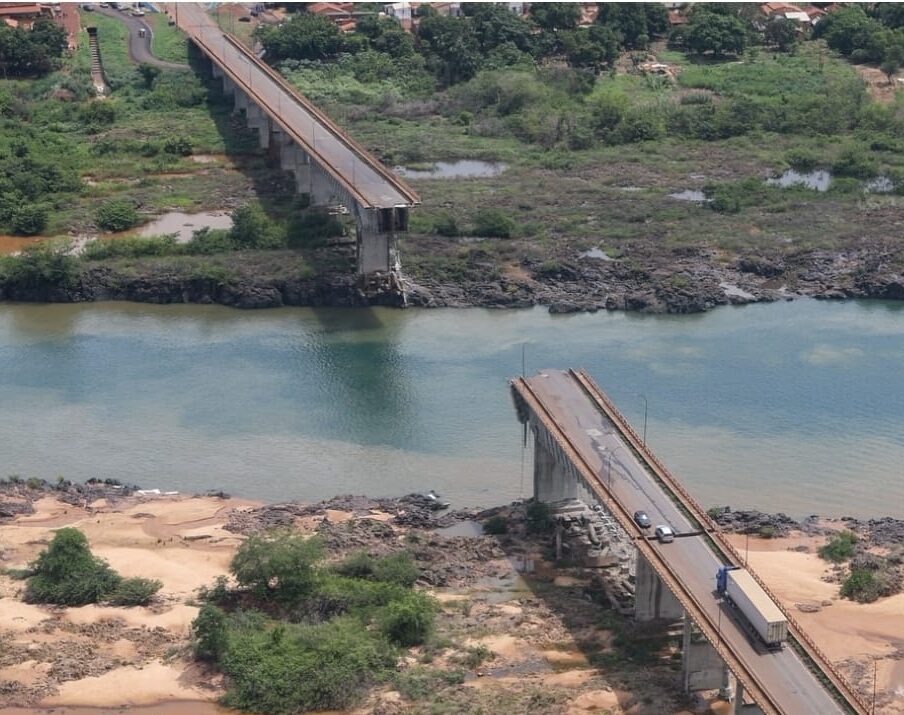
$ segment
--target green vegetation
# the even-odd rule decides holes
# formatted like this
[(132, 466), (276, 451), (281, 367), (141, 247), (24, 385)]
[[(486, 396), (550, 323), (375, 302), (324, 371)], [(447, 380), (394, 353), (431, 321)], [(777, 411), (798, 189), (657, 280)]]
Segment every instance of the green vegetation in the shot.
[(506, 518), (497, 514), (486, 520), (483, 524), (483, 530), (485, 534), (492, 535), (505, 535), (508, 531), (508, 524)]
[(27, 573), (28, 581), (24, 600), (30, 603), (49, 603), (67, 606), (77, 606), (104, 601), (120, 606), (146, 605), (162, 585), (159, 581), (140, 578), (124, 579), (109, 567), (107, 563), (91, 554), (87, 540), (82, 532), (73, 528), (62, 528), (56, 532), (50, 544), (29, 567)]
[(42, 17), (35, 21), (33, 28), (27, 30), (22, 27), (11, 27), (5, 24), (0, 25), (0, 65), (4, 77), (13, 76), (42, 76), (59, 64), (59, 60), (66, 48), (66, 31), (48, 18)]
[(859, 539), (853, 532), (845, 530), (832, 535), (827, 543), (818, 549), (818, 553), (821, 558), (838, 563), (848, 560), (855, 554), (855, 546)]
[(196, 657), (216, 665), (227, 677), (228, 691), (223, 701), (227, 706), (267, 713), (290, 713), (321, 709), (342, 709), (354, 705), (371, 686), (390, 677), (401, 648), (422, 644), (431, 634), (437, 606), (431, 597), (411, 589), (420, 572), (409, 553), (400, 552), (380, 557), (358, 552), (333, 565), (324, 564), (324, 550), (317, 538), (306, 538), (288, 530), (249, 537), (237, 551), (230, 568), (238, 586), (230, 590), (222, 580), (205, 594), (208, 600), (193, 623)]
[(149, 13), (144, 19), (152, 27), (152, 53), (160, 59), (168, 62), (188, 64), (188, 39), (178, 28), (169, 24), (169, 17), (162, 13)]
[(881, 596), (885, 586), (880, 574), (875, 571), (867, 569), (853, 569), (841, 584), (840, 596), (863, 603), (869, 603), (875, 601)]

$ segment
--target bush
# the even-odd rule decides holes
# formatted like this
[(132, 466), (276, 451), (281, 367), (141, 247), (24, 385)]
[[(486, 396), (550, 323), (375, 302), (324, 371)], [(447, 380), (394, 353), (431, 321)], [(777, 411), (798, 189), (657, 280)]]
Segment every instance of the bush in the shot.
[(339, 563), (333, 566), (333, 570), (340, 575), (352, 578), (369, 578), (373, 575), (374, 558), (364, 551), (360, 551), (352, 554)]
[(127, 237), (108, 239), (97, 239), (89, 242), (84, 246), (82, 257), (88, 260), (102, 260), (120, 257), (135, 257), (171, 255), (177, 252), (179, 245), (174, 234), (152, 237)]
[(116, 110), (114, 105), (109, 101), (92, 101), (82, 107), (80, 114), (80, 119), (82, 123), (91, 133), (95, 133), (114, 122), (116, 117)]
[(181, 246), (183, 252), (192, 255), (205, 255), (233, 251), (236, 247), (229, 229), (212, 229), (205, 227), (193, 232), (192, 238), (188, 243)]
[(527, 506), (526, 515), (527, 532), (534, 534), (539, 534), (547, 532), (552, 528), (553, 524), (549, 507), (546, 503), (534, 500)]
[(238, 249), (266, 249), (282, 247), (286, 245), (286, 237), (258, 205), (246, 205), (233, 211), (231, 215), (233, 225), (230, 231), (230, 238)]
[(845, 530), (832, 535), (827, 544), (819, 548), (818, 554), (821, 558), (838, 563), (849, 559), (854, 555), (855, 549), (855, 545), (858, 541), (858, 537), (853, 532)]
[(848, 146), (842, 150), (832, 166), (832, 171), (838, 176), (858, 178), (863, 179), (875, 176), (878, 172), (878, 166), (875, 159), (871, 156), (866, 148), (861, 146)]
[(323, 556), (323, 548), (317, 539), (307, 539), (298, 534), (287, 531), (278, 531), (270, 534), (252, 536), (242, 543), (232, 561), (231, 569), (239, 585), (249, 590), (260, 598), (291, 602), (310, 592), (315, 584), (316, 566)]
[(871, 570), (865, 569), (854, 569), (848, 577), (841, 584), (840, 595), (844, 598), (848, 598), (863, 603), (875, 602), (881, 595), (884, 589), (884, 585), (881, 575)]
[(166, 139), (163, 145), (163, 151), (168, 154), (179, 156), (190, 156), (194, 150), (191, 141), (187, 137), (181, 136), (171, 136)]
[(10, 223), (13, 233), (27, 236), (39, 234), (46, 226), (48, 214), (46, 207), (36, 204), (26, 204), (12, 210)]
[(101, 205), (94, 216), (99, 227), (105, 230), (118, 232), (126, 230), (136, 225), (140, 219), (132, 202), (124, 199), (114, 199)]
[(122, 580), (106, 563), (91, 554), (87, 540), (83, 533), (73, 528), (62, 528), (56, 532), (50, 544), (29, 567), (32, 575), (26, 587), (25, 600), (30, 603), (49, 603), (68, 606), (80, 606), (104, 600), (105, 596), (114, 592)]
[(226, 650), (228, 639), (227, 617), (224, 611), (216, 606), (206, 603), (200, 610), (197, 616), (192, 623), (192, 632), (195, 639), (194, 648), (195, 658), (209, 662), (217, 662)]
[(76, 270), (76, 259), (69, 254), (69, 244), (43, 245), (31, 247), (24, 250), (17, 256), (8, 256), (1, 259), (2, 272), (8, 283), (24, 288), (31, 288), (47, 286), (67, 286), (72, 280)]
[(221, 666), (229, 678), (230, 688), (223, 701), (228, 707), (263, 713), (283, 714), (315, 710), (343, 710), (352, 706), (374, 682), (395, 665), (395, 655), (388, 643), (373, 636), (353, 618), (339, 618), (329, 623), (312, 626), (277, 626), (261, 633), (250, 630), (235, 632), (220, 660)]
[(436, 698), (438, 692), (446, 687), (462, 685), (466, 674), (460, 669), (446, 671), (426, 668), (422, 666), (416, 666), (407, 669), (398, 674), (395, 679), (395, 688), (407, 699), (413, 701), (423, 700)]
[(456, 237), (460, 235), (460, 231), (456, 219), (453, 215), (446, 213), (437, 218), (433, 225), (433, 229), (436, 234), (446, 237)]
[(312, 247), (323, 243), (324, 239), (343, 235), (344, 230), (340, 221), (326, 210), (318, 208), (314, 208), (303, 211), (294, 217), (289, 226), (288, 233), (288, 244), (294, 247)]
[(817, 153), (805, 148), (795, 148), (790, 150), (786, 153), (785, 158), (791, 168), (797, 171), (804, 172), (808, 172), (817, 169), (822, 162), (822, 157)]
[(408, 588), (412, 587), (420, 576), (420, 571), (411, 554), (405, 551), (401, 551), (376, 560), (373, 565), (373, 578), (378, 581), (394, 584)]
[(500, 210), (492, 208), (479, 210), (475, 215), (474, 220), (473, 231), (476, 236), (486, 237), (507, 238), (511, 238), (514, 234), (516, 229), (516, 225), (514, 221)]
[(152, 598), (162, 586), (162, 582), (158, 580), (137, 577), (124, 579), (118, 585), (105, 599), (114, 606), (143, 606), (148, 604)]
[(508, 525), (506, 519), (500, 515), (494, 515), (485, 521), (483, 525), (483, 532), (489, 535), (502, 535), (508, 533)]
[(380, 618), (380, 628), (383, 635), (393, 642), (401, 646), (406, 647), (422, 644), (432, 631), (436, 606), (432, 598), (423, 593), (411, 592), (402, 599), (392, 602), (386, 606)]

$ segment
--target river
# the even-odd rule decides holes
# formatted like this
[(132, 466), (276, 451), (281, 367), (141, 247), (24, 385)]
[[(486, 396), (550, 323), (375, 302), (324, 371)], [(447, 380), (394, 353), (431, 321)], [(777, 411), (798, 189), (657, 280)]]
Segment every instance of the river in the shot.
[(146, 487), (191, 492), (216, 489), (264, 500), (316, 499), (340, 493), (391, 495), (434, 488), (455, 505), (495, 505), (531, 493), (531, 453), (524, 449), (505, 379), (522, 370), (522, 349), (528, 373), (544, 367), (585, 367), (641, 430), (644, 394), (648, 403), (647, 442), (703, 503), (807, 514), (904, 517), (904, 305), (880, 302), (794, 301), (720, 309), (696, 316), (646, 316), (622, 313), (551, 316), (546, 311), (299, 309), (242, 312), (217, 306), (161, 306), (117, 303), (77, 305), (3, 305), (0, 309), (0, 398), (3, 409), (0, 474), (77, 479), (112, 477)]

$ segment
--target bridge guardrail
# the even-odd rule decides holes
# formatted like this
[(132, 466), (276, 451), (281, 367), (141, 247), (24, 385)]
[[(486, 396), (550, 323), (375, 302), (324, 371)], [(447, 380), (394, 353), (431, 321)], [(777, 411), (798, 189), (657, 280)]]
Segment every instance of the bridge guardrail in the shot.
[(223, 31), (224, 38), (229, 42), (290, 95), (294, 101), (306, 111), (315, 116), (341, 141), (356, 152), (359, 156), (363, 160), (388, 181), (394, 185), (397, 190), (406, 195), (413, 204), (421, 203), (417, 193), (362, 145), (349, 135), (327, 115), (281, 75), (260, 59), (231, 34)]
[[(646, 539), (636, 538), (635, 544), (666, 583), (685, 610), (693, 614), (700, 629), (716, 650), (729, 664), (737, 679), (765, 713), (782, 715), (783, 711), (762, 686), (744, 662), (719, 635), (718, 629), (695, 596), (686, 590), (668, 562)], [(516, 378), (511, 384), (516, 392), (526, 404), (532, 401), (531, 410), (569, 457), (576, 468), (582, 471), (585, 479), (591, 488), (601, 491), (616, 508), (613, 513), (627, 533), (642, 536), (628, 511), (613, 494), (609, 494), (596, 472), (587, 462), (563, 429), (537, 396), (524, 378)], [(783, 715), (797, 715), (790, 712)]]
[(848, 704), (860, 715), (869, 715), (871, 709), (824, 652), (812, 639), (758, 574), (750, 568), (734, 546), (728, 541), (721, 529), (642, 441), (628, 421), (590, 376), (584, 371), (569, 370), (569, 372), (600, 406), (620, 431), (628, 437), (634, 448), (654, 470), (665, 485), (680, 497), (685, 507), (690, 509), (697, 520), (711, 527), (710, 535), (735, 563), (731, 565), (744, 567), (769, 596), (787, 619), (792, 633), (819, 669), (826, 675)]

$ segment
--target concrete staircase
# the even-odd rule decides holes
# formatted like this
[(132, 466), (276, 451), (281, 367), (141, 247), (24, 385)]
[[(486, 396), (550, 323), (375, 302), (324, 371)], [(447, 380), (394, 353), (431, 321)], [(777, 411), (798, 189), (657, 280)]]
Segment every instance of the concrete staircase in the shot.
[(89, 46), (91, 61), (91, 75), (97, 96), (102, 97), (107, 95), (108, 91), (108, 87), (105, 81), (101, 56), (96, 27), (87, 27), (89, 42)]

